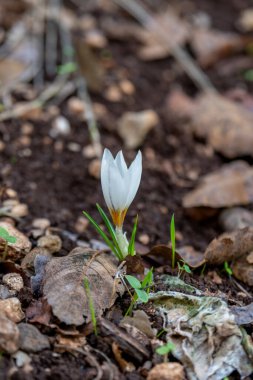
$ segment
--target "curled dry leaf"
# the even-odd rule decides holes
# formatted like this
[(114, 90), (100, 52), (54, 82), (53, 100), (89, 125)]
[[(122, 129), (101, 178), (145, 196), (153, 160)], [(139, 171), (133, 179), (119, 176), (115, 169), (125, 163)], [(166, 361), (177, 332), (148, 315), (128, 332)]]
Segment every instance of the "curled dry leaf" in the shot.
[(169, 95), (167, 102), (170, 118), (171, 113), (178, 117), (187, 119), (192, 131), (197, 137), (206, 139), (209, 144), (218, 152), (229, 158), (234, 158), (245, 155), (253, 155), (252, 145), (253, 143), (253, 113), (241, 105), (225, 98), (224, 96), (212, 93), (203, 93), (193, 101), (180, 91), (176, 91)]
[(122, 116), (118, 121), (118, 131), (120, 136), (123, 140), (126, 147), (130, 149), (134, 149), (142, 145), (146, 137), (150, 130), (151, 130), (158, 124), (159, 120), (158, 116), (156, 112), (152, 110), (146, 110), (139, 112), (125, 112)]
[[(209, 264), (214, 265), (218, 265), (222, 264), (226, 261), (235, 261), (253, 250), (253, 227), (246, 227), (246, 228), (223, 234), (216, 239), (212, 240), (212, 241), (208, 246), (206, 250), (204, 255), (205, 259)], [(249, 263), (246, 264), (249, 266)]]
[[(175, 263), (177, 266), (177, 262), (185, 261), (189, 266), (194, 267), (198, 267), (205, 263), (205, 261), (202, 253), (196, 251), (191, 247), (183, 247), (176, 251), (175, 258)], [(144, 254), (143, 256), (147, 256), (157, 263), (161, 265), (167, 264), (172, 265), (172, 250), (169, 246), (165, 245), (158, 245), (153, 247), (150, 251)]]
[(237, 205), (246, 205), (253, 202), (253, 168), (244, 161), (235, 161), (225, 165), (218, 170), (201, 178), (200, 182), (197, 188), (185, 195), (183, 199), (183, 206), (186, 208), (197, 208), (201, 207), (218, 208), (229, 207)]
[(174, 344), (173, 354), (184, 366), (188, 380), (221, 380), (230, 375), (236, 368), (242, 378), (250, 375), (253, 371), (252, 363), (245, 350), (242, 344), (243, 337), (240, 329), (236, 323), (233, 315), (224, 301), (216, 297), (195, 296), (173, 291), (161, 291), (150, 295), (150, 299), (159, 314), (163, 319), (163, 325), (167, 333), (167, 340)]
[(67, 324), (81, 325), (86, 321), (90, 320), (89, 300), (84, 285), (84, 278), (88, 279), (91, 295), (93, 302), (96, 315), (97, 318), (102, 315), (104, 310), (112, 306), (118, 294), (124, 292), (124, 287), (113, 279), (117, 271), (117, 267), (112, 258), (106, 253), (101, 253), (90, 249), (76, 248), (68, 256), (59, 258), (52, 259), (47, 265), (45, 269), (43, 292), (48, 302), (52, 307), (53, 314), (61, 321)]
[(221, 59), (243, 50), (247, 44), (251, 41), (252, 43), (252, 38), (241, 36), (235, 33), (222, 32), (217, 30), (210, 29), (204, 28), (197, 28), (193, 30), (192, 35), (191, 44), (196, 55), (198, 61), (202, 67), (206, 67), (210, 66), (214, 64)]

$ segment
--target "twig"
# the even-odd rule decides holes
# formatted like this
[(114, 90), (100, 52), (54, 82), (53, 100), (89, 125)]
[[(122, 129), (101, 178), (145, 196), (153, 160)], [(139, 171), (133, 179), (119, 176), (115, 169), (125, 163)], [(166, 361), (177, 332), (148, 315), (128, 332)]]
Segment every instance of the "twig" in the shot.
[(59, 22), (59, 16), (61, 4), (61, 0), (50, 0), (49, 2), (47, 15), (50, 15), (50, 18), (47, 16), (46, 39), (45, 62), (47, 74), (50, 75), (55, 75), (57, 70), (57, 31), (58, 27), (57, 26)]
[(144, 7), (138, 0), (112, 0), (116, 3), (121, 7), (127, 11), (141, 24), (147, 29), (154, 33), (154, 35), (160, 43), (170, 47), (171, 53), (188, 75), (198, 87), (202, 90), (206, 92), (217, 92), (217, 91), (206, 74), (199, 68), (193, 58), (189, 55), (187, 51), (183, 49), (180, 45), (175, 45), (171, 46), (171, 41), (169, 42), (165, 32), (163, 28), (149, 12)]

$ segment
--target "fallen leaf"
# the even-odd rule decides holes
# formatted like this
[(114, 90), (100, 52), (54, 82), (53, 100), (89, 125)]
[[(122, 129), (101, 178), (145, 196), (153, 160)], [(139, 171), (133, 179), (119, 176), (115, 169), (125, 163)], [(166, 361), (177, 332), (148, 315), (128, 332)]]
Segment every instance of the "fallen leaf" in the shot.
[(246, 36), (242, 36), (238, 34), (230, 32), (225, 32), (217, 30), (204, 28), (195, 28), (192, 32), (191, 41), (191, 45), (197, 57), (197, 59), (200, 65), (205, 68), (211, 66), (220, 60), (235, 53), (242, 51), (251, 40), (252, 43), (252, 38)]
[(76, 248), (68, 256), (52, 259), (46, 266), (44, 280), (43, 293), (52, 309), (53, 314), (61, 321), (68, 324), (80, 325), (90, 320), (89, 301), (83, 283), (85, 277), (88, 279), (96, 316), (96, 318), (102, 315), (104, 310), (110, 308), (113, 304), (118, 294), (124, 292), (124, 286), (114, 281), (114, 277), (117, 271), (117, 267), (111, 257), (106, 253), (94, 251), (90, 249)]
[(135, 365), (134, 367), (133, 363), (126, 361), (122, 356), (122, 352), (118, 346), (114, 341), (112, 344), (112, 351), (114, 355), (115, 359), (119, 365), (120, 369), (124, 372), (131, 372), (135, 370)]
[(149, 372), (146, 380), (185, 380), (184, 370), (183, 366), (179, 363), (171, 362), (165, 362), (167, 363), (156, 364)]
[(122, 328), (126, 324), (130, 325), (135, 327), (143, 333), (148, 337), (153, 339), (155, 335), (153, 329), (152, 329), (150, 320), (147, 314), (142, 310), (137, 310), (133, 312), (133, 317), (126, 316), (121, 320), (120, 325)]
[(64, 336), (60, 334), (58, 334), (56, 338), (55, 348), (57, 349), (57, 352), (62, 352), (74, 350), (80, 348), (82, 348), (87, 344), (85, 336), (80, 335), (78, 336)]
[(238, 279), (242, 281), (250, 286), (253, 286), (253, 265), (249, 263), (246, 256), (242, 256), (237, 260), (231, 263), (231, 268), (233, 272), (233, 275)]
[(174, 343), (173, 356), (179, 360), (183, 365), (188, 378), (191, 380), (201, 379), (202, 380), (221, 380), (230, 375), (236, 369), (242, 378), (250, 375), (253, 371), (252, 363), (247, 354), (242, 344), (242, 332), (235, 322), (234, 316), (230, 311), (227, 304), (219, 298), (188, 295), (180, 292), (170, 291), (161, 291), (150, 295), (150, 300), (157, 312), (163, 319), (163, 324), (164, 328), (167, 332), (167, 341)]
[(158, 116), (156, 112), (152, 110), (146, 110), (139, 112), (125, 112), (122, 116), (118, 121), (118, 132), (120, 136), (123, 140), (126, 147), (130, 149), (134, 149), (142, 145), (146, 137), (150, 130), (151, 130), (158, 124), (159, 120)]
[(253, 213), (246, 209), (241, 207), (232, 207), (234, 208), (227, 209), (222, 211), (219, 218), (219, 221), (224, 230), (228, 232), (246, 227), (253, 227)]
[(234, 161), (234, 162), (224, 165), (219, 169), (201, 178), (198, 187), (183, 197), (183, 206), (186, 208), (194, 208), (201, 207), (218, 208), (229, 207), (237, 205), (246, 205), (253, 202), (253, 194), (252, 190), (253, 186), (253, 168), (243, 161)]
[(252, 146), (253, 142), (253, 113), (241, 105), (228, 99), (221, 95), (213, 93), (203, 93), (193, 101), (180, 91), (175, 91), (169, 95), (167, 100), (168, 112), (169, 117), (174, 114), (175, 117), (187, 119), (188, 131), (190, 126), (191, 131), (198, 137), (204, 139), (218, 152), (229, 158), (234, 158), (246, 155), (253, 156)]
[(243, 307), (235, 306), (231, 306), (230, 309), (233, 314), (234, 314), (236, 323), (239, 325), (244, 325), (251, 324), (253, 321), (253, 303), (248, 304), (250, 305), (242, 306)]
[(47, 302), (45, 298), (44, 298), (37, 300), (33, 300), (26, 310), (26, 318), (28, 319), (30, 323), (41, 323), (39, 324), (49, 325), (50, 320), (52, 315), (51, 311), (51, 307)]
[[(207, 263), (213, 265), (218, 265), (222, 264), (226, 261), (237, 261), (241, 257), (252, 251), (253, 251), (253, 227), (247, 227), (242, 229), (234, 231), (229, 233), (225, 233), (211, 241), (206, 250), (204, 256)], [(249, 268), (249, 263), (247, 263), (247, 264)]]

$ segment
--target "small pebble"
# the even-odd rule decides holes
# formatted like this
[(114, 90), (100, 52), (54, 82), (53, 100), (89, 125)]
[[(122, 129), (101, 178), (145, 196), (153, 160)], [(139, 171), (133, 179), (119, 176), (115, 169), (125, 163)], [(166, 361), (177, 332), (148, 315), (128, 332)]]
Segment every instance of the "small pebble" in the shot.
[(100, 178), (101, 162), (99, 159), (94, 159), (89, 163), (88, 170), (90, 175), (95, 178), (98, 179)]
[(70, 142), (67, 146), (68, 150), (75, 153), (80, 152), (81, 148), (81, 147), (78, 143), (72, 142)]
[(94, 148), (93, 145), (88, 145), (84, 147), (82, 153), (84, 157), (90, 159), (96, 157), (96, 153)]
[(60, 115), (61, 116), (56, 117), (54, 121), (51, 129), (49, 133), (52, 138), (56, 138), (60, 136), (68, 136), (71, 132), (71, 127), (69, 122), (65, 117)]
[(22, 125), (21, 128), (21, 133), (24, 135), (30, 136), (34, 131), (34, 128), (32, 124), (30, 123), (26, 123)]
[(105, 98), (110, 101), (113, 102), (118, 102), (122, 100), (122, 94), (118, 86), (115, 85), (111, 85), (105, 92)]
[(20, 334), (20, 348), (25, 351), (28, 352), (39, 352), (45, 349), (51, 348), (50, 347), (48, 337), (42, 334), (41, 333), (38, 329), (38, 328), (33, 325), (25, 323), (19, 323), (18, 327)]
[(20, 274), (16, 273), (9, 273), (4, 275), (2, 280), (4, 284), (8, 286), (9, 288), (18, 292), (24, 287), (24, 284), (23, 279)]
[(5, 299), (10, 298), (16, 295), (16, 291), (10, 290), (8, 287), (4, 285), (0, 285), (0, 299)]
[(12, 216), (17, 218), (21, 218), (27, 216), (29, 212), (28, 207), (26, 204), (23, 204), (21, 203), (17, 205), (12, 208), (11, 213)]
[(44, 231), (49, 227), (50, 227), (50, 221), (48, 219), (44, 218), (38, 218), (33, 220), (32, 225), (33, 227)]
[(67, 107), (70, 113), (77, 116), (83, 115), (85, 111), (85, 107), (84, 102), (80, 99), (76, 97), (72, 97), (68, 100)]
[(138, 239), (140, 242), (141, 243), (145, 245), (148, 245), (150, 241), (150, 239), (148, 235), (147, 234), (143, 234), (141, 235), (140, 235)]
[(38, 241), (38, 247), (45, 248), (51, 253), (56, 253), (60, 251), (62, 246), (62, 242), (59, 236), (57, 235), (48, 235), (41, 237)]
[(100, 30), (94, 29), (93, 30), (89, 30), (86, 34), (85, 38), (85, 42), (92, 48), (98, 49), (102, 49), (105, 48), (108, 42), (106, 38), (102, 33)]
[(75, 230), (80, 234), (81, 234), (86, 231), (87, 228), (89, 223), (87, 219), (83, 216), (79, 216), (76, 223), (75, 224)]
[(134, 94), (135, 90), (135, 88), (133, 84), (133, 83), (128, 80), (124, 79), (126, 80), (122, 80), (119, 84), (119, 86), (123, 93), (127, 95), (131, 95)]
[(0, 300), (0, 315), (2, 314), (4, 315), (13, 322), (17, 323), (24, 319), (25, 315), (22, 310), (21, 305), (21, 304), (18, 298), (14, 297), (13, 297), (2, 300)]

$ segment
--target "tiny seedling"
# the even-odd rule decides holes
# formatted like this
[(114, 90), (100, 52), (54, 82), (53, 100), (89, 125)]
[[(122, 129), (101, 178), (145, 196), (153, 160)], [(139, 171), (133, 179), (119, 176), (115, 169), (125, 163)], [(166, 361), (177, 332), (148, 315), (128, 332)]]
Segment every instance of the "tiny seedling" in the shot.
[(166, 343), (165, 345), (161, 346), (156, 349), (156, 353), (162, 356), (164, 356), (164, 361), (166, 362), (168, 361), (168, 357), (169, 353), (171, 353), (175, 348), (174, 344), (171, 342)]
[(180, 278), (183, 272), (185, 272), (189, 274), (191, 274), (192, 273), (190, 267), (182, 260), (181, 259), (182, 263), (182, 266), (179, 262), (177, 263), (178, 267), (178, 278)]
[(167, 331), (163, 328), (157, 333), (156, 338), (159, 338), (162, 334), (166, 332)]
[(149, 299), (150, 286), (152, 285), (153, 281), (153, 268), (151, 268), (148, 272), (141, 283), (136, 277), (129, 275), (125, 275), (125, 277), (130, 285), (134, 290), (134, 295), (131, 295), (132, 299), (131, 303), (125, 315), (129, 315), (132, 311), (134, 305), (138, 300), (144, 303), (147, 303)]
[(170, 226), (170, 236), (172, 251), (172, 268), (173, 270), (175, 266), (175, 262), (176, 244), (176, 238), (175, 227), (175, 223), (174, 214), (173, 214), (171, 219)]
[(224, 270), (228, 275), (229, 277), (233, 275), (233, 272), (227, 261), (225, 261), (224, 264)]
[(90, 285), (88, 280), (85, 276), (84, 281), (84, 285), (85, 289), (89, 304), (89, 308), (91, 316), (92, 325), (93, 325), (94, 334), (97, 336), (97, 323), (95, 311), (93, 300), (91, 294)]
[(0, 228), (0, 238), (5, 242), (3, 254), (2, 259), (3, 262), (6, 258), (8, 250), (8, 244), (14, 244), (16, 241), (17, 240), (16, 237), (13, 236), (9, 234), (9, 233), (5, 228), (1, 227)]
[[(99, 204), (95, 204), (101, 217), (107, 229), (108, 233), (110, 237), (107, 236), (107, 235), (101, 228), (97, 223), (87, 212), (83, 211), (83, 213), (90, 222), (94, 227), (101, 237), (118, 259), (121, 261), (125, 258), (125, 256), (120, 247), (116, 233), (114, 228), (112, 224), (102, 208), (101, 208)], [(134, 256), (135, 254), (135, 240), (137, 228), (138, 220), (138, 215), (135, 220), (131, 236), (131, 239), (128, 246), (128, 255)]]
[(68, 62), (68, 63), (58, 66), (57, 71), (59, 75), (63, 75), (70, 74), (77, 71), (77, 66), (75, 62)]

